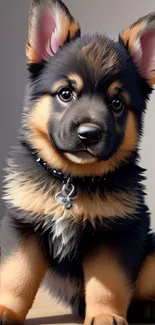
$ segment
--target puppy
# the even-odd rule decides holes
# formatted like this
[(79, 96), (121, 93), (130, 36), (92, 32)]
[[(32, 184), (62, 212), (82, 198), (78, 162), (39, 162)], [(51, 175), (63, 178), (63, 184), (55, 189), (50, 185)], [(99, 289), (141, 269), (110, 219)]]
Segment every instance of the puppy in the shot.
[[(6, 203), (7, 213), (1, 225), (1, 235), (4, 220), (7, 221), (7, 232), (16, 233), (16, 242), (11, 248), (8, 255), (4, 255), (1, 264), (0, 321), (3, 325), (21, 325), (24, 321), (43, 278), (47, 273), (50, 292), (79, 314), (85, 314), (85, 324), (103, 325), (126, 324), (131, 303), (135, 300), (155, 300), (155, 238), (150, 229), (149, 210), (145, 203), (145, 196), (143, 184), (144, 170), (139, 167), (139, 143), (143, 130), (143, 120), (148, 100), (155, 82), (155, 12), (142, 18), (121, 33), (117, 43), (102, 35), (81, 36), (80, 28), (64, 4), (57, 0), (33, 0), (30, 8), (28, 39), (26, 51), (29, 76), (21, 127), (17, 146), (13, 148), (7, 163), (7, 174), (5, 180), (4, 198)], [(4, 248), (5, 237), (1, 242)], [(135, 321), (139, 317), (135, 314)]]

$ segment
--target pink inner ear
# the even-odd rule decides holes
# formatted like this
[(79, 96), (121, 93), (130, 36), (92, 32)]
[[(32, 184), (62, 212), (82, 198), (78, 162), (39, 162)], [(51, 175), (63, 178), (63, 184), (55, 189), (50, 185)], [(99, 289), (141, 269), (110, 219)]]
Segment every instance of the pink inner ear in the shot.
[(42, 14), (38, 23), (38, 28), (36, 44), (36, 50), (40, 58), (41, 59), (45, 59), (49, 57), (49, 56), (53, 56), (58, 50), (60, 46), (59, 37), (57, 30), (56, 21), (54, 17), (54, 14), (48, 9), (46, 9)]
[(148, 32), (141, 38), (141, 43), (143, 56), (142, 57), (142, 69), (145, 76), (149, 77), (150, 73), (154, 71), (152, 70), (155, 70), (155, 30)]
[(137, 43), (135, 46), (135, 51), (133, 55), (134, 60), (135, 62), (138, 66), (141, 72), (145, 78), (150, 78), (150, 76), (153, 72), (155, 69), (155, 30), (151, 31), (149, 31), (145, 33)]

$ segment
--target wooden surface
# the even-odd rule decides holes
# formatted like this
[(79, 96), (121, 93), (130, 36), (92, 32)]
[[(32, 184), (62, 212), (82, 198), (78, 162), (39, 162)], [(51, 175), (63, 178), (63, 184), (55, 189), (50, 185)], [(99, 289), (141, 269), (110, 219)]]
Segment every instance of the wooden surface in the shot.
[(81, 324), (83, 323), (81, 319), (80, 318), (76, 318), (72, 316), (69, 308), (65, 308), (63, 305), (59, 304), (52, 298), (42, 289), (40, 289), (37, 295), (34, 303), (33, 306), (28, 315), (25, 324), (28, 325), (55, 325), (55, 324), (59, 325), (63, 324), (63, 325), (67, 324), (72, 325)]

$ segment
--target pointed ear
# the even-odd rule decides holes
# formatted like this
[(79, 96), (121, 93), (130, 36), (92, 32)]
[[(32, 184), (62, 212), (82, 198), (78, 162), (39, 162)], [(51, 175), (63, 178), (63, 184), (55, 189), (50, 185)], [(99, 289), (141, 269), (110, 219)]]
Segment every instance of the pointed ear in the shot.
[(155, 83), (155, 12), (152, 13), (144, 17), (139, 19), (136, 23), (132, 25), (128, 28), (123, 31), (119, 36), (121, 43), (122, 41), (130, 53), (134, 61), (137, 66), (139, 71), (143, 77), (147, 79), (147, 80), (150, 85), (154, 85)]
[(80, 37), (80, 28), (78, 23), (74, 19), (71, 15), (66, 7), (61, 0), (32, 0), (30, 10), (29, 20), (28, 41), (26, 48), (26, 54), (29, 62), (40, 62), (47, 59), (52, 56), (55, 55), (59, 48), (63, 46), (67, 42), (76, 37)]

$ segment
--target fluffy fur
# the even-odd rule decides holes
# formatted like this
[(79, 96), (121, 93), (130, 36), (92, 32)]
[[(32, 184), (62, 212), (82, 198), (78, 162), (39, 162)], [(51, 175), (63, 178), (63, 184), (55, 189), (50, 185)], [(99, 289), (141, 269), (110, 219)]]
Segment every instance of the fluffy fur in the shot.
[[(146, 279), (149, 274), (151, 263), (151, 277), (155, 269), (155, 251), (154, 236), (151, 232), (149, 210), (145, 203), (145, 195), (142, 183), (145, 171), (139, 166), (139, 143), (143, 130), (143, 118), (154, 81), (153, 39), (155, 42), (155, 14), (146, 16), (120, 34), (119, 42), (115, 42), (100, 34), (80, 36), (80, 28), (63, 3), (57, 0), (33, 0), (30, 11), (28, 40), (26, 52), (28, 61), (29, 77), (18, 145), (13, 149), (7, 163), (4, 193), (7, 210), (7, 228), (13, 227), (17, 234), (17, 243), (9, 253), (9, 258), (1, 264), (1, 295), (0, 321), (5, 325), (22, 323), (31, 305), (39, 284), (46, 272), (48, 279), (48, 287), (57, 298), (72, 306), (73, 310), (85, 316), (85, 324), (126, 324), (127, 314), (129, 319), (133, 318), (132, 299), (155, 299), (155, 285), (149, 286)], [(76, 192), (71, 208), (67, 209), (56, 201), (55, 195), (61, 192), (65, 176), (73, 184)], [(53, 176), (53, 170), (60, 171), (62, 177)], [(148, 40), (151, 51), (147, 51), (144, 38)], [(12, 267), (13, 273), (10, 281), (7, 270)], [(141, 290), (144, 275), (147, 290)], [(18, 275), (13, 271), (14, 265), (18, 268)], [(29, 288), (33, 287), (30, 298), (28, 294)], [(38, 263), (37, 268), (34, 262), (36, 254)], [(9, 297), (10, 287), (12, 291), (12, 301)], [(29, 297), (27, 304), (22, 297)], [(19, 280), (23, 271), (23, 281)], [(145, 307), (142, 320), (145, 320)], [(36, 275), (35, 280), (32, 275), (34, 271)]]

